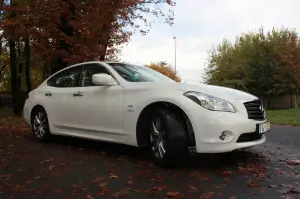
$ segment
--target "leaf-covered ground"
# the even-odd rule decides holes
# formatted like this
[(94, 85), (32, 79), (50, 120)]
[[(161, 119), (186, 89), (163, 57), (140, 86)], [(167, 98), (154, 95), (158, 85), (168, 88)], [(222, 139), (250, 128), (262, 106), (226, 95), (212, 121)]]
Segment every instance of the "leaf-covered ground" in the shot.
[(298, 109), (294, 109), (276, 110), (268, 110), (267, 113), (267, 117), (269, 121), (273, 124), (288, 125), (295, 126), (299, 126), (300, 128), (300, 108), (296, 108)]
[[(28, 128), (17, 118), (1, 118), (0, 135), (0, 199), (19, 199), (28, 199), (32, 198), (43, 199), (69, 199), (124, 198), (139, 199), (156, 198), (227, 199), (253, 199), (299, 198), (300, 184), (300, 130), (288, 127), (275, 127), (269, 134), (269, 141), (263, 146), (253, 148), (246, 151), (220, 155), (202, 155), (193, 159), (180, 168), (164, 169), (153, 165), (146, 152), (133, 147), (71, 138), (57, 137), (53, 142), (45, 143), (36, 142)], [(20, 122), (19, 127), (12, 120)]]

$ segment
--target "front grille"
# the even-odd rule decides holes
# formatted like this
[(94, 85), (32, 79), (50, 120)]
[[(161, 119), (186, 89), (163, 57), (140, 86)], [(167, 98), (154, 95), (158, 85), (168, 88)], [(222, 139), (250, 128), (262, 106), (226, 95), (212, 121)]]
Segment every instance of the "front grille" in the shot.
[(262, 102), (259, 100), (254, 100), (256, 101), (245, 102), (244, 105), (246, 109), (248, 114), (248, 118), (250, 119), (259, 120), (264, 120), (265, 118), (265, 112)]
[(262, 136), (262, 134), (254, 133), (245, 133), (241, 135), (240, 136), (237, 141), (237, 143), (248, 142), (259, 140)]

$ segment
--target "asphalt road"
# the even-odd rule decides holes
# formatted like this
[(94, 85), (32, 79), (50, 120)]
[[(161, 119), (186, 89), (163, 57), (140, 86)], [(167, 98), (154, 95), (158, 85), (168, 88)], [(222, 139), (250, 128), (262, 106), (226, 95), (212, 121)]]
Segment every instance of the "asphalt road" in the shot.
[(164, 169), (153, 165), (146, 152), (136, 148), (113, 144), (69, 138), (57, 137), (54, 142), (46, 143), (37, 143), (30, 134), (10, 135), (5, 132), (0, 132), (0, 199), (8, 198), (12, 199), (17, 198), (28, 199), (33, 198), (44, 199), (77, 198), (81, 199), (114, 198), (146, 199), (151, 198), (177, 198), (206, 199), (210, 198), (229, 199), (259, 199), (300, 198), (300, 165), (293, 165), (298, 161), (290, 162), (294, 159), (300, 159), (300, 128), (272, 126), (272, 130), (267, 134), (267, 141), (264, 145), (246, 150), (232, 153), (215, 155), (203, 155), (195, 157), (180, 168)]

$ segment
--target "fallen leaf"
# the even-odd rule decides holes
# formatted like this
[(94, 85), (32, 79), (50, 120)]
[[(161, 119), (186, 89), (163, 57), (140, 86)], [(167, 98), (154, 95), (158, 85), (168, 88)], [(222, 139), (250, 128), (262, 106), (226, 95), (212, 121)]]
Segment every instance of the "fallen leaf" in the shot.
[(89, 195), (85, 195), (85, 199), (94, 199), (94, 197), (92, 197), (92, 196), (88, 194)]
[(256, 188), (260, 186), (258, 183), (251, 181), (249, 182), (248, 183), (248, 187), (252, 188)]
[(225, 176), (230, 175), (234, 172), (232, 172), (227, 170), (224, 170), (220, 173), (223, 175), (227, 175)]
[(35, 180), (40, 179), (43, 177), (41, 176), (38, 176), (34, 177)]
[(168, 197), (172, 197), (175, 198), (173, 197), (177, 198), (181, 197), (181, 193), (177, 192), (167, 192), (166, 195)]
[(129, 191), (127, 190), (122, 190), (119, 192), (115, 192), (117, 193), (112, 194), (113, 196), (119, 198), (120, 197), (124, 197), (124, 196), (129, 194)]
[(105, 179), (106, 178), (98, 177), (92, 180), (93, 183), (98, 183), (100, 181), (104, 181)]
[(73, 186), (76, 190), (78, 192), (84, 191), (87, 189), (82, 186), (83, 185), (74, 184)]
[(64, 191), (60, 188), (54, 188), (53, 191), (58, 194), (62, 193)]
[(108, 183), (104, 182), (102, 183), (100, 183), (99, 187), (100, 189), (98, 193), (96, 194), (100, 195), (104, 195), (107, 194), (108, 190), (108, 186), (107, 188)]
[(237, 197), (235, 196), (231, 196), (230, 199), (237, 199)]
[(276, 188), (278, 186), (276, 185), (269, 185), (270, 188)]
[(211, 199), (213, 197), (214, 193), (215, 192), (206, 192), (208, 193), (204, 193), (200, 198), (201, 199)]
[(288, 163), (286, 164), (293, 165), (300, 165), (300, 160), (296, 159), (294, 160), (285, 161)]
[(109, 176), (109, 178), (113, 179), (118, 178), (118, 176), (112, 173), (110, 173)]

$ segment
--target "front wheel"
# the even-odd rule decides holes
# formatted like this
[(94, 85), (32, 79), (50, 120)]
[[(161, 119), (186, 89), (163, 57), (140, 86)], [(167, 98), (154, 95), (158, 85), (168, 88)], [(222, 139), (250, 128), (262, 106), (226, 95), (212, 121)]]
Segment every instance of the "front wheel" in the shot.
[(148, 125), (149, 135), (149, 142), (148, 147), (151, 154), (155, 162), (162, 166), (170, 166), (175, 165), (182, 162), (188, 155), (187, 134), (184, 128), (184, 121), (171, 110), (164, 108), (160, 108), (154, 110), (151, 115), (151, 118)]
[(42, 107), (38, 107), (34, 109), (32, 114), (31, 121), (33, 134), (38, 141), (46, 141), (50, 140), (52, 136), (50, 132), (49, 127), (48, 118), (45, 110)]

